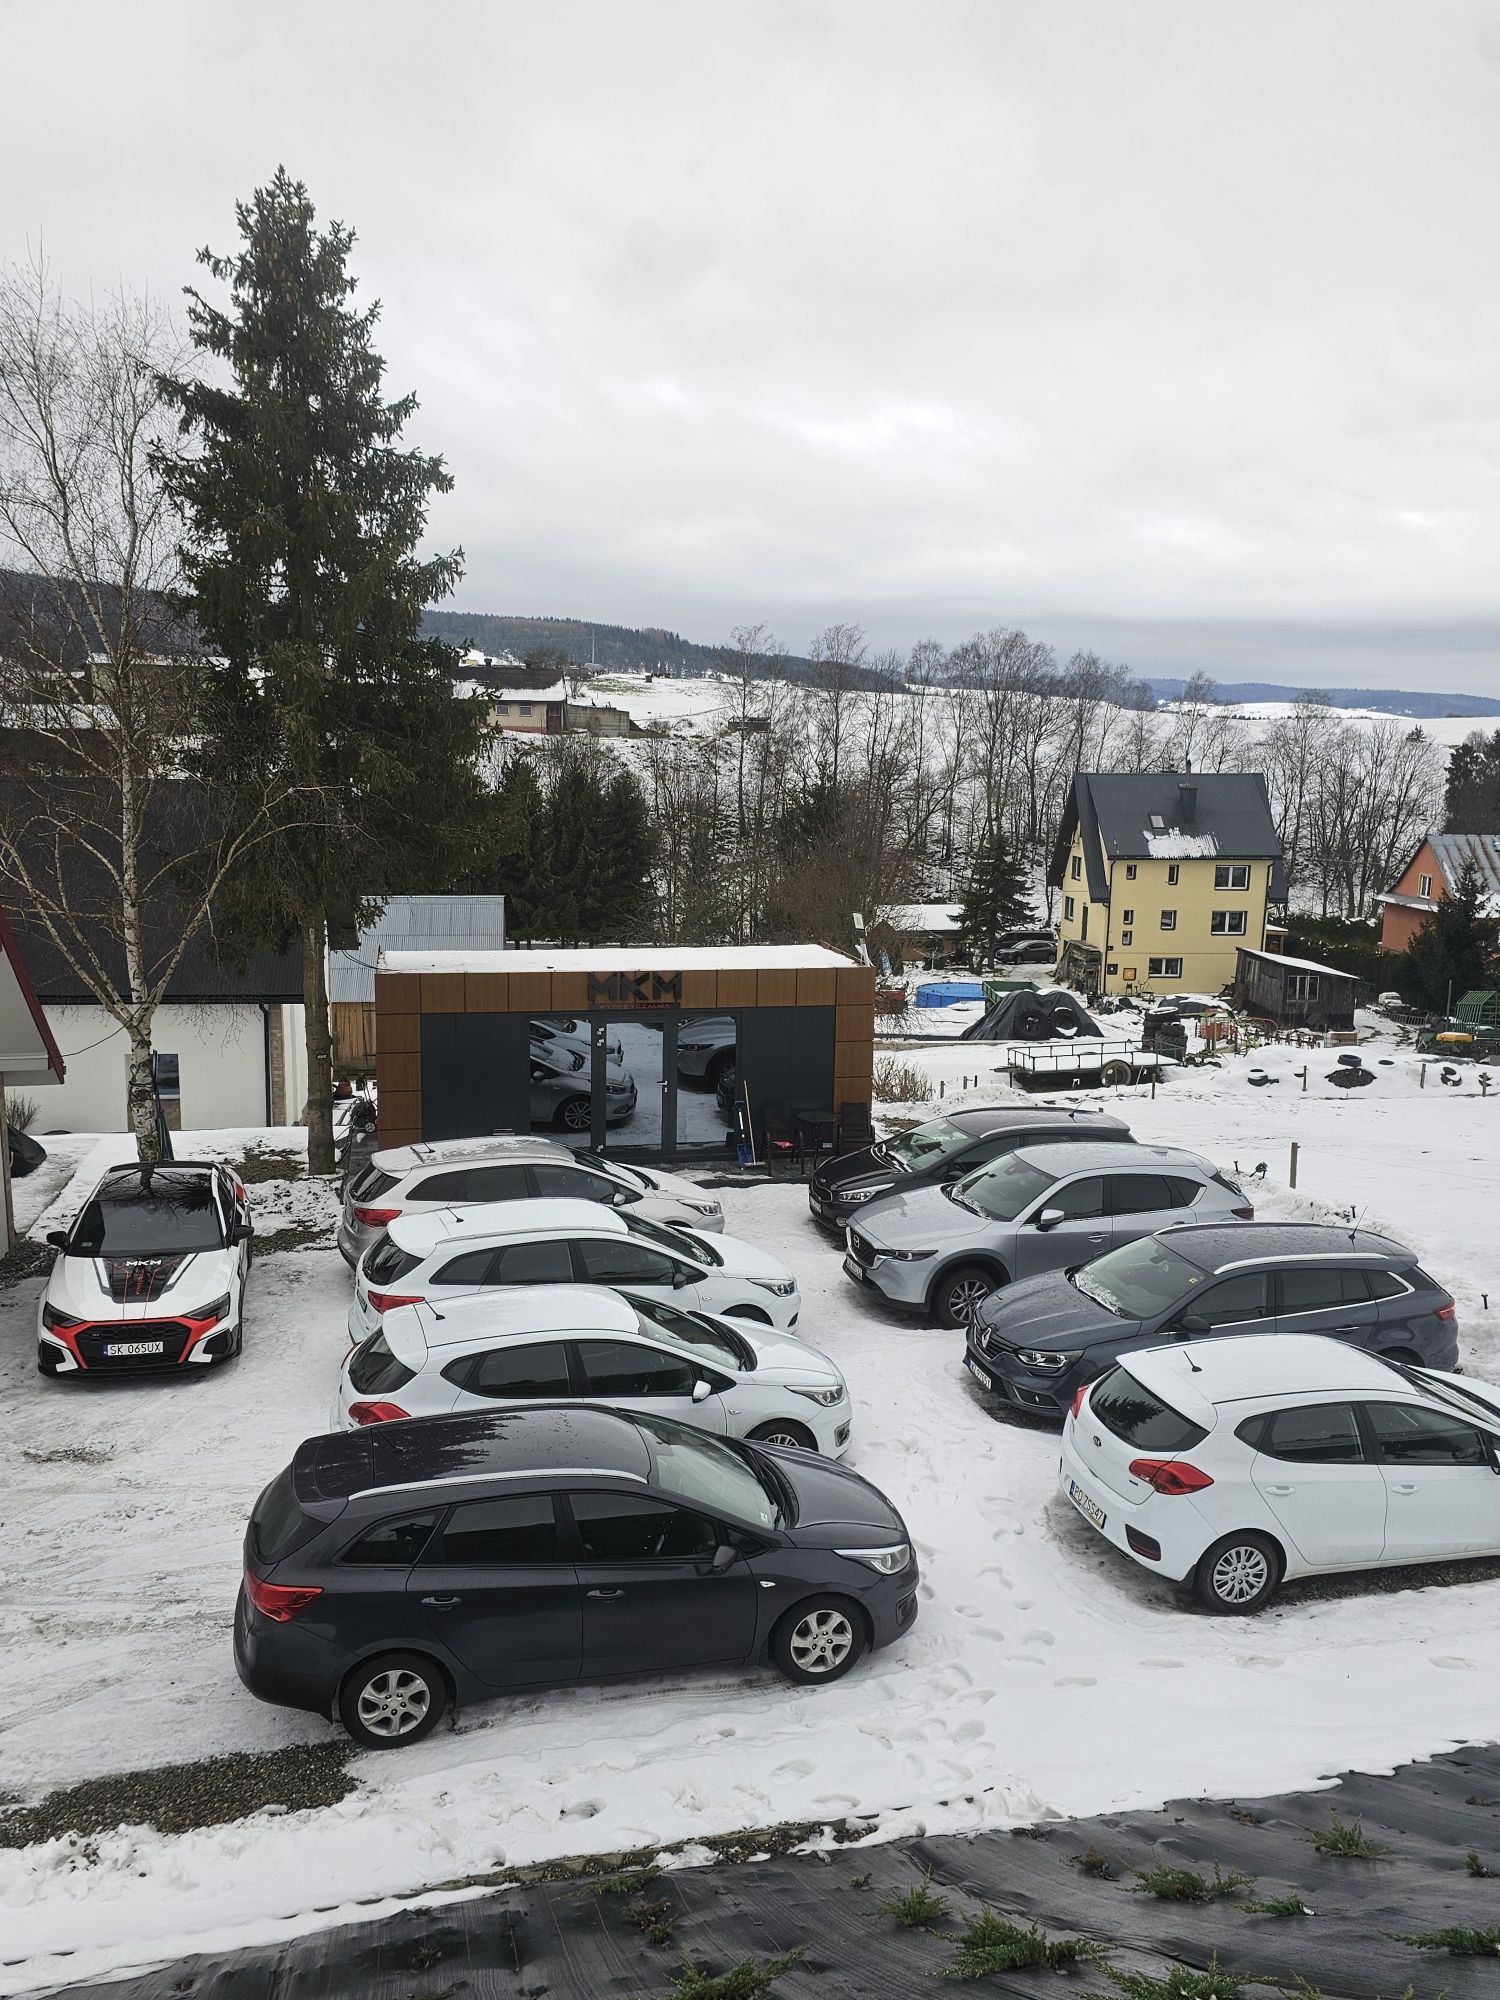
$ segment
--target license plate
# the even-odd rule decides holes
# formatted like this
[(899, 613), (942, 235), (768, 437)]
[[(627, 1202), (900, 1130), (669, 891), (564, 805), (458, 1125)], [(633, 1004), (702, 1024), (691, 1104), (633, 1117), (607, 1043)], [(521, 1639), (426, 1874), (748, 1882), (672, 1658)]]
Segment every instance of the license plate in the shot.
[(1106, 1514), (1079, 1485), (1077, 1481), (1069, 1479), (1069, 1496), (1075, 1506), (1096, 1528), (1103, 1529), (1106, 1523)]
[(164, 1340), (156, 1340), (107, 1343), (104, 1347), (104, 1354), (108, 1357), (125, 1357), (164, 1353)]
[(820, 1218), (826, 1218), (829, 1213), (828, 1203), (812, 1197), (810, 1204), (812, 1212)]
[(867, 1281), (867, 1272), (850, 1253), (845, 1255), (843, 1262), (843, 1267), (846, 1273), (858, 1281), (863, 1282)]
[(994, 1387), (993, 1377), (972, 1358), (966, 1358), (966, 1365), (971, 1373), (981, 1384), (986, 1389), (991, 1391)]

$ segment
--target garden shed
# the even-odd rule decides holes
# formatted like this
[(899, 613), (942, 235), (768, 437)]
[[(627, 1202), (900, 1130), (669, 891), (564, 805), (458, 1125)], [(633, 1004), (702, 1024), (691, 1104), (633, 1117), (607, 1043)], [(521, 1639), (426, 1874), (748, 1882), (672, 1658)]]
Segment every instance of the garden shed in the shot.
[(1347, 1032), (1354, 1027), (1354, 1015), (1361, 996), (1361, 983), (1355, 976), (1326, 965), (1286, 955), (1241, 947), (1238, 951), (1232, 999), (1236, 1011), (1270, 1021), (1280, 1028), (1303, 1028), (1321, 1032)]

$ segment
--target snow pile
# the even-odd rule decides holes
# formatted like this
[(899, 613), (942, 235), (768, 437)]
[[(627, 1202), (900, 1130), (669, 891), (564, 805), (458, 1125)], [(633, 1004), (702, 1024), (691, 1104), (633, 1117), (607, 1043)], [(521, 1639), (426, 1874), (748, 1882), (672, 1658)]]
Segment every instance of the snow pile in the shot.
[(1166, 860), (1194, 859), (1212, 857), (1220, 851), (1217, 836), (1211, 833), (1192, 834), (1182, 830), (1172, 829), (1157, 832), (1146, 828), (1143, 832), (1147, 852), (1152, 858)]

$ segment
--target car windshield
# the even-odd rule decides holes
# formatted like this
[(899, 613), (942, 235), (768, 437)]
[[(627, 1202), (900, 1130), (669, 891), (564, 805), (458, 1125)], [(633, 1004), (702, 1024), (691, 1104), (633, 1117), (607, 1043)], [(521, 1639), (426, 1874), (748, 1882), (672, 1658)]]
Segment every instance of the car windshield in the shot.
[(971, 1173), (946, 1190), (951, 1200), (977, 1214), (993, 1219), (1007, 1221), (1013, 1220), (1058, 1180), (1057, 1175), (1030, 1164), (1018, 1154), (1010, 1154)]
[(615, 1160), (609, 1160), (606, 1167), (608, 1175), (626, 1187), (641, 1191), (649, 1190), (652, 1184), (645, 1175), (633, 1168)]
[(651, 1339), (662, 1339), (695, 1355), (705, 1356), (738, 1369), (754, 1368), (754, 1351), (705, 1319), (668, 1304), (628, 1294), (628, 1303), (636, 1310), (641, 1332)]
[(729, 1446), (672, 1420), (636, 1413), (633, 1420), (652, 1438), (655, 1481), (660, 1487), (709, 1514), (769, 1529), (780, 1526), (784, 1515), (771, 1485), (763, 1483), (743, 1457)]
[(1161, 1315), (1189, 1296), (1209, 1275), (1154, 1238), (1146, 1237), (1101, 1255), (1072, 1273), (1072, 1283), (1083, 1295), (1121, 1317), (1146, 1319)]
[(102, 1186), (84, 1207), (75, 1226), (72, 1247), (79, 1255), (123, 1257), (208, 1251), (224, 1247), (224, 1233), (210, 1175), (175, 1172), (159, 1168)]
[(630, 1232), (675, 1255), (703, 1265), (720, 1265), (724, 1260), (700, 1237), (689, 1237), (680, 1230), (633, 1215), (623, 1215), (622, 1219)]
[(973, 1136), (947, 1118), (938, 1118), (885, 1141), (876, 1149), (882, 1158), (890, 1160), (906, 1171), (915, 1172), (936, 1165), (960, 1153), (972, 1143)]

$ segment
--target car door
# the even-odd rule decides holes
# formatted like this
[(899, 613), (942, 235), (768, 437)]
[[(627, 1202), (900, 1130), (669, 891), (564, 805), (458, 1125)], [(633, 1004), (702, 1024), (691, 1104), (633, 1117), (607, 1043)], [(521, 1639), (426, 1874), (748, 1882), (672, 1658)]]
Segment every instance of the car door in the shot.
[(463, 1201), (470, 1203), (498, 1203), (529, 1198), (531, 1191), (526, 1165), (522, 1164), (476, 1166), (468, 1170)]
[(1198, 1191), (1198, 1185), (1177, 1177), (1154, 1173), (1119, 1172), (1106, 1175), (1113, 1246), (1139, 1239), (1185, 1219), (1187, 1210)]
[(574, 1245), (578, 1256), (580, 1282), (632, 1289), (656, 1300), (676, 1303), (687, 1311), (708, 1303), (700, 1298), (697, 1268), (684, 1259), (679, 1260), (649, 1244), (628, 1236), (583, 1237)]
[[(726, 1379), (694, 1364), (689, 1357), (639, 1341), (582, 1338), (575, 1347), (582, 1366), (583, 1394), (619, 1408), (670, 1417), (720, 1435), (730, 1428), (719, 1386)], [(709, 1394), (695, 1399), (694, 1390), (700, 1381), (708, 1385)]]
[(467, 1354), (443, 1366), (440, 1377), (453, 1389), (449, 1408), (480, 1408), (503, 1402), (570, 1399), (576, 1393), (570, 1368), (567, 1342), (555, 1339), (508, 1342), (485, 1351)]
[(577, 1568), (583, 1619), (583, 1672), (586, 1677), (684, 1668), (741, 1661), (751, 1653), (756, 1642), (757, 1583), (747, 1561), (739, 1554), (729, 1568), (717, 1572), (711, 1565), (723, 1538), (717, 1524), (702, 1514), (656, 1495), (592, 1487), (567, 1494), (577, 1533)]
[(495, 1251), (483, 1283), (485, 1287), (547, 1284), (576, 1282), (569, 1244), (561, 1239), (510, 1242)]
[[(611, 1177), (578, 1165), (560, 1161), (537, 1161), (531, 1168), (536, 1194), (541, 1197), (589, 1200), (606, 1207), (628, 1205), (636, 1196)], [(616, 1196), (624, 1196), (624, 1200), (617, 1201)]]
[(1381, 1468), (1370, 1460), (1352, 1403), (1330, 1402), (1286, 1408), (1250, 1420), (1237, 1434), (1256, 1447), (1250, 1470), (1252, 1483), (1277, 1525), (1305, 1564), (1318, 1569), (1379, 1562), (1385, 1545), (1387, 1498)]
[(554, 1495), (534, 1493), (465, 1500), (454, 1506), (440, 1530), (407, 1575), (407, 1599), (415, 1622), (439, 1641), (480, 1681), (496, 1688), (577, 1680), (581, 1667), (582, 1619), (578, 1575), (563, 1545)]
[(1500, 1552), (1500, 1477), (1493, 1468), (1494, 1439), (1460, 1417), (1422, 1405), (1372, 1401), (1361, 1406), (1373, 1453), (1384, 1476), (1387, 1495), (1386, 1557), (1392, 1561), (1438, 1559), (1453, 1555)]
[(1312, 1333), (1341, 1339), (1355, 1345), (1368, 1346), (1375, 1340), (1379, 1315), (1363, 1270), (1342, 1269), (1335, 1265), (1284, 1266), (1277, 1275), (1277, 1331), (1285, 1333)]
[(1160, 1325), (1158, 1338), (1217, 1338), (1245, 1334), (1272, 1334), (1276, 1329), (1270, 1280), (1266, 1272), (1239, 1272), (1215, 1281), (1180, 1304)]
[[(1051, 1271), (1069, 1269), (1087, 1263), (1111, 1247), (1111, 1222), (1107, 1212), (1106, 1184), (1103, 1176), (1091, 1175), (1052, 1187), (1034, 1206), (1028, 1219), (1016, 1226), (1013, 1255), (1013, 1278), (1022, 1279)], [(1044, 1211), (1061, 1210), (1062, 1220), (1044, 1226), (1040, 1220)]]

